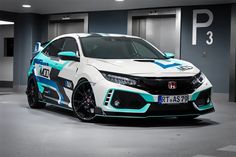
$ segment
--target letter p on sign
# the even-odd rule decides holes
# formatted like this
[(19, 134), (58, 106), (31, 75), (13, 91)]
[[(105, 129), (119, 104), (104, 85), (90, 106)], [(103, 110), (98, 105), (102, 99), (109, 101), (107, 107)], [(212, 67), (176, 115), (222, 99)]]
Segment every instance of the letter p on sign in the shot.
[[(213, 14), (210, 10), (206, 9), (200, 9), (198, 10), (193, 10), (193, 22), (192, 37), (192, 45), (196, 45), (197, 41), (197, 29), (199, 28), (208, 27), (212, 24), (213, 20)], [(197, 22), (197, 18), (199, 14), (205, 14), (209, 17), (207, 21), (205, 22), (199, 23)], [(208, 33), (209, 34), (210, 32), (212, 42), (213, 44), (213, 34), (210, 30)]]

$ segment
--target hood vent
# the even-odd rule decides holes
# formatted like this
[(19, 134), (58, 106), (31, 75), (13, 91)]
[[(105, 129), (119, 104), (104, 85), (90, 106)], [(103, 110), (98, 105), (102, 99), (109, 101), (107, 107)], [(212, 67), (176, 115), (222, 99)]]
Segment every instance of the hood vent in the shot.
[(135, 60), (133, 61), (142, 62), (155, 62), (155, 60), (149, 59), (145, 59), (143, 60)]

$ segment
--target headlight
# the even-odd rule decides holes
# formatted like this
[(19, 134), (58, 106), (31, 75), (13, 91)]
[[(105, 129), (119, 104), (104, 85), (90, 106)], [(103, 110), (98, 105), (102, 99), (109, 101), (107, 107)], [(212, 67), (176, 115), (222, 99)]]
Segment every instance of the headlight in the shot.
[(193, 85), (196, 86), (200, 85), (204, 82), (205, 78), (205, 75), (202, 73), (198, 73), (200, 74), (197, 74), (192, 82)]
[(137, 81), (131, 78), (130, 78), (123, 76), (117, 76), (120, 74), (116, 74), (105, 72), (101, 72), (105, 79), (107, 79), (109, 81), (120, 84), (124, 85), (135, 86), (137, 83)]

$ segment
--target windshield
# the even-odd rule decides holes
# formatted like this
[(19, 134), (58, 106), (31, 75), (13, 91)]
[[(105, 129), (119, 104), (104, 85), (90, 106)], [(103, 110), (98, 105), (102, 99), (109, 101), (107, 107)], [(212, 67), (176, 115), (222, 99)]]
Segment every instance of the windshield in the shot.
[(115, 37), (93, 36), (90, 36), (86, 37), (82, 37), (80, 38), (85, 58), (86, 57), (94, 58), (109, 59), (165, 59), (165, 57), (155, 48), (145, 41), (141, 39), (135, 38), (119, 37)]

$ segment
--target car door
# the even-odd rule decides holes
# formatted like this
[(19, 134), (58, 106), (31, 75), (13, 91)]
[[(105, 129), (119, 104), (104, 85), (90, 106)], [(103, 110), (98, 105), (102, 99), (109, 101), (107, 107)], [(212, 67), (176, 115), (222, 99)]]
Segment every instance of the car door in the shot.
[(50, 43), (40, 54), (35, 61), (35, 66), (38, 85), (39, 89), (42, 94), (42, 95), (46, 101), (52, 103), (62, 105), (65, 99), (61, 92), (59, 84), (57, 78), (60, 71), (67, 62), (67, 61), (60, 60), (57, 53), (61, 52), (64, 44), (64, 38), (60, 38)]
[[(50, 76), (52, 77), (56, 77), (58, 87), (60, 92), (64, 99), (64, 104), (67, 105), (70, 103), (70, 99), (72, 95), (76, 82), (77, 84), (76, 76), (78, 69), (80, 66), (80, 62), (78, 61), (74, 61), (70, 60), (64, 61), (59, 58), (59, 62), (58, 60), (57, 65), (62, 66), (58, 69), (60, 69), (59, 74), (56, 75), (58, 76), (54, 76), (55, 74), (57, 72), (54, 72), (54, 75)], [(77, 42), (75, 38), (71, 37), (65, 37), (63, 46), (62, 51), (67, 51), (74, 52), (78, 57), (79, 59), (79, 51)]]

